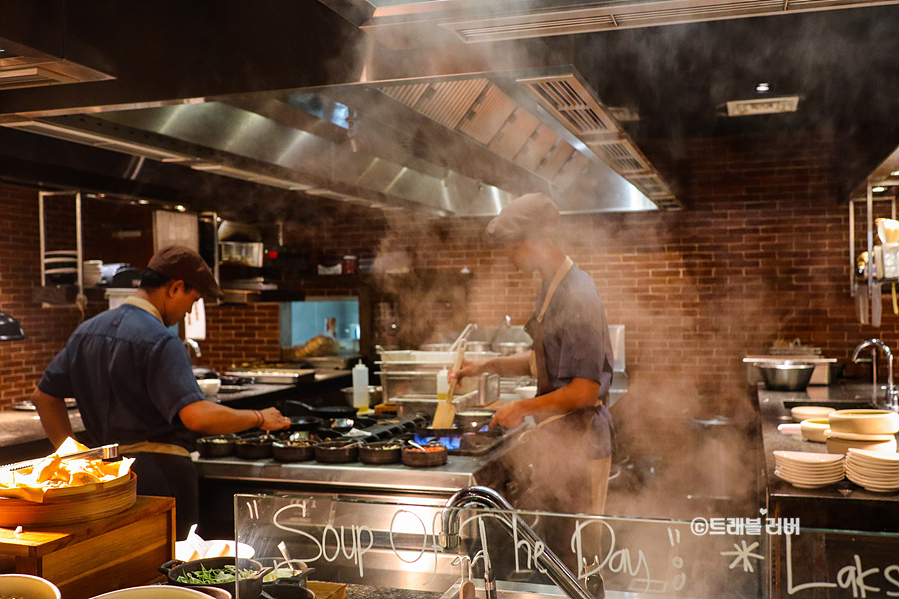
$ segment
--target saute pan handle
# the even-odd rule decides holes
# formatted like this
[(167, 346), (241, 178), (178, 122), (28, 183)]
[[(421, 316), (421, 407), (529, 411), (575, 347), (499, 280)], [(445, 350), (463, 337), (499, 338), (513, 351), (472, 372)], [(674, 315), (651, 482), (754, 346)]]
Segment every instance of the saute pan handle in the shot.
[(168, 575), (171, 570), (180, 565), (186, 563), (181, 560), (177, 559), (173, 559), (158, 567), (158, 572)]

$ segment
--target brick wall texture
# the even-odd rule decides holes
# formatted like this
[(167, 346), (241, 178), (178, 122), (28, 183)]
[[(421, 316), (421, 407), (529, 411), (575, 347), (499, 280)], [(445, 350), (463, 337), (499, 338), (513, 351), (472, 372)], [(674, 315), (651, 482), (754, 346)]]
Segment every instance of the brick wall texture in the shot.
[[(847, 198), (836, 197), (834, 173), (839, 166), (838, 140), (829, 131), (695, 140), (686, 144), (677, 165), (685, 188), (680, 190), (683, 211), (618, 213), (564, 216), (562, 244), (574, 261), (594, 278), (612, 324), (626, 324), (627, 371), (631, 381), (627, 412), (652, 409), (675, 418), (697, 414), (737, 414), (746, 407), (744, 354), (765, 352), (775, 339), (798, 340), (821, 347), (825, 355), (846, 361), (858, 341), (877, 336), (892, 346), (899, 340), (899, 322), (886, 299), (883, 326), (859, 325), (849, 283)], [(397, 289), (401, 301), (375, 307), (376, 341), (384, 342), (390, 323), (433, 322), (436, 329), (448, 311), (485, 326), (494, 326), (508, 313), (515, 325), (523, 325), (531, 312), (539, 280), (514, 271), (501, 248), (483, 235), (486, 218), (426, 219), (399, 212), (379, 212), (339, 205), (330, 215), (285, 226), (285, 242), (295, 247), (310, 247), (320, 262), (351, 253), (379, 268), (409, 258), (414, 269), (454, 273), (466, 268), (472, 272), (465, 305), (449, 305), (445, 297), (407, 298)], [(0, 306), (21, 319), (30, 338), (22, 342), (0, 344), (0, 407), (27, 396), (43, 368), (78, 323), (79, 313), (71, 308), (43, 309), (31, 301), (32, 287), (38, 284), (37, 192), (0, 186)], [(209, 308), (209, 339), (203, 343), (203, 363), (220, 368), (248, 359), (278, 358), (278, 310), (273, 304), (248, 307), (224, 306)], [(846, 372), (862, 375), (866, 372), (850, 365)]]

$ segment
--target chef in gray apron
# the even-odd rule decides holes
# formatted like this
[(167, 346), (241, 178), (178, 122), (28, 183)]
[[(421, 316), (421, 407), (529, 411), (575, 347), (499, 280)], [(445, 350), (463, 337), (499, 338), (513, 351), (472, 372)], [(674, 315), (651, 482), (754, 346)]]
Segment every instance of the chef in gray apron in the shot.
[(544, 280), (532, 315), (525, 328), (534, 342), (532, 352), (466, 364), (454, 375), (458, 378), (476, 376), (485, 372), (510, 377), (532, 375), (538, 380), (536, 398), (508, 402), (497, 410), (491, 424), (514, 428), (530, 416), (538, 425), (522, 435), (501, 460), (476, 476), (479, 484), (495, 485), (517, 509), (572, 513), (603, 514), (613, 441), (613, 429), (609, 411), (604, 404), (611, 386), (613, 359), (605, 311), (592, 279), (577, 267), (553, 239), (559, 228), (560, 216), (555, 203), (544, 193), (524, 195), (511, 203), (487, 226), (487, 233), (505, 245), (506, 254), (519, 270), (527, 274), (537, 271)]

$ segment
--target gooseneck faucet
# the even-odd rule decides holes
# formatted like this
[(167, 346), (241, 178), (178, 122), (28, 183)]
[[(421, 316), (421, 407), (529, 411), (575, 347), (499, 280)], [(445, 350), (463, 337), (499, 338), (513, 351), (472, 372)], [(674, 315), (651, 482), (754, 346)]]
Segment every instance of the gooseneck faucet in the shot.
[(202, 355), (199, 344), (196, 340), (187, 337), (184, 341), (185, 346), (190, 349), (193, 349), (194, 353), (197, 358), (201, 357)]
[[(549, 548), (544, 546), (541, 554), (536, 551), (536, 545), (543, 542), (536, 533), (514, 512), (514, 508), (498, 493), (491, 488), (480, 486), (465, 487), (454, 494), (447, 502), (442, 515), (443, 530), (438, 536), (438, 542), (445, 551), (456, 551), (460, 544), (460, 514), (463, 509), (474, 507), (490, 508), (504, 511), (504, 513), (492, 514), (510, 533), (517, 532), (535, 553), (537, 562), (544, 567), (550, 579), (571, 599), (601, 599), (605, 596), (601, 576), (595, 582), (596, 591), (593, 595), (581, 585), (575, 576)], [(485, 588), (487, 599), (497, 599), (495, 577), (489, 565), (489, 560), (485, 560)]]
[[(852, 360), (855, 364), (859, 362), (859, 355), (862, 350), (870, 347), (875, 348), (879, 348), (887, 358), (888, 364), (887, 382), (885, 398), (885, 406), (891, 409), (896, 409), (897, 405), (897, 399), (893, 379), (893, 356), (890, 348), (879, 339), (871, 339), (861, 342), (855, 349), (852, 356)], [(876, 365), (874, 365), (874, 372), (876, 378)], [(875, 377), (874, 384), (876, 388), (877, 382)], [(875, 359), (872, 355), (872, 364)]]

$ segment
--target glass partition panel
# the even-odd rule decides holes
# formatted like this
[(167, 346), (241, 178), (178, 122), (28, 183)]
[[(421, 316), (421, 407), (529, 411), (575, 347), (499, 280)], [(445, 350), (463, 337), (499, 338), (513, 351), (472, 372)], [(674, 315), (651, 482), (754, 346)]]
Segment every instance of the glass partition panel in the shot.
[(769, 595), (771, 539), (800, 534), (797, 522), (782, 522), (762, 516), (754, 519), (719, 518), (679, 521), (632, 518), (580, 516), (483, 508), (450, 509), (430, 503), (375, 501), (316, 496), (235, 495), (236, 540), (250, 547), (255, 560), (281, 578), (312, 567), (311, 580), (370, 587), (419, 591), (414, 597), (460, 597), (460, 585), (471, 578), (480, 598), (485, 596), (484, 587), (495, 580), (498, 599), (517, 599), (558, 596), (595, 597), (603, 585), (607, 597), (761, 598)]

